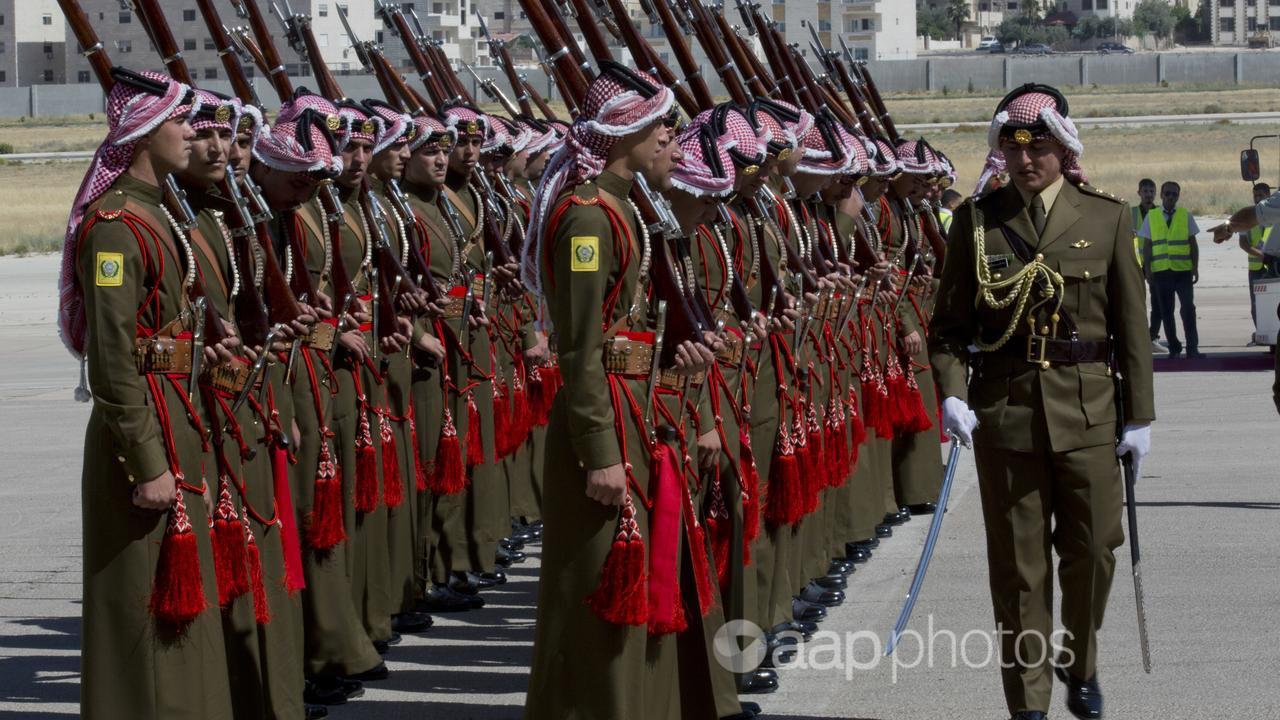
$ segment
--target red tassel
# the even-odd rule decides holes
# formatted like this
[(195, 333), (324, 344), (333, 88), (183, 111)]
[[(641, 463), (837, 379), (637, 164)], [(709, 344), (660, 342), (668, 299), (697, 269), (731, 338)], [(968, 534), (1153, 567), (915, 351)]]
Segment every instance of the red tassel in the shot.
[(355, 505), (356, 512), (369, 513), (376, 509), (378, 500), (378, 484), (376, 471), (377, 456), (372, 440), (367, 410), (360, 409), (359, 428), (355, 443), (357, 455)]
[(507, 396), (507, 389), (505, 383), (494, 382), (493, 415), (494, 419), (495, 453), (497, 461), (510, 455), (511, 429), (510, 406)]
[(801, 516), (803, 503), (800, 493), (800, 479), (798, 462), (789, 432), (783, 424), (780, 430), (770, 470), (770, 477), (764, 512), (766, 524), (774, 528), (797, 523)]
[(266, 597), (262, 566), (259, 548), (250, 525), (246, 510), (241, 512), (248, 541), (248, 560), (251, 584), (253, 595), (255, 618), (258, 625), (267, 624), (270, 620), (270, 613)]
[(385, 501), (388, 508), (395, 508), (404, 503), (404, 486), (399, 464), (398, 449), (393, 429), (385, 413), (379, 413), (379, 419), (381, 444), (380, 449)]
[(529, 374), (526, 399), (531, 426), (545, 426), (548, 421), (545, 396), (547, 389), (547, 384), (543, 377), (541, 368), (535, 367)]
[(484, 463), (484, 451), (480, 428), (480, 418), (473, 394), (468, 393), (468, 432), (466, 440), (466, 463), (468, 467), (473, 467)]
[(684, 507), (684, 518), (692, 561), (692, 567), (698, 597), (700, 616), (705, 617), (715, 604), (715, 597), (712, 586), (712, 573), (709, 562), (707, 542), (703, 529), (694, 512), (691, 498), (686, 489)]
[(529, 406), (527, 389), (520, 376), (520, 371), (516, 371), (512, 396), (513, 427), (515, 428), (513, 438), (513, 452), (518, 451), (525, 443), (528, 438), (534, 424), (531, 411)]
[(185, 508), (182, 489), (178, 489), (174, 503), (169, 513), (165, 534), (162, 542), (149, 605), (150, 612), (167, 631), (178, 632), (185, 630), (196, 617), (209, 606), (204, 592), (200, 567), (197, 540)]
[[(852, 424), (852, 434), (850, 458), (852, 462), (856, 462), (859, 447), (867, 440), (867, 428), (858, 409), (857, 390), (851, 386), (849, 390), (848, 413), (849, 420)], [(866, 395), (867, 389), (865, 385), (863, 390)]]
[(228, 480), (224, 475), (218, 481), (219, 499), (215, 509), (213, 533), (213, 551), (220, 606), (226, 607), (234, 600), (249, 590), (246, 548), (243, 526), (235, 512)]
[(906, 375), (906, 391), (905, 400), (907, 415), (904, 426), (905, 431), (909, 433), (919, 433), (927, 431), (933, 427), (933, 423), (924, 404), (921, 392), (913, 371), (909, 369)]
[(722, 594), (727, 592), (729, 579), (729, 560), (732, 537), (731, 529), (732, 521), (723, 498), (722, 480), (719, 476), (711, 480), (709, 488), (710, 496), (706, 524), (711, 540), (712, 559), (715, 566), (717, 578)]
[(647, 576), (645, 560), (645, 546), (636, 521), (634, 507), (628, 493), (622, 508), (618, 531), (602, 569), (598, 587), (584, 599), (589, 608), (601, 619), (612, 624), (638, 626), (648, 622), (649, 612), (647, 593)]
[(407, 414), (410, 430), (410, 437), (411, 445), (413, 449), (412, 454), (414, 465), (415, 487), (420, 492), (425, 492), (427, 489), (427, 474), (424, 462), (421, 455), (421, 447), (418, 443), (416, 432), (416, 424), (412, 410)]
[(283, 583), (290, 596), (306, 587), (296, 515), (293, 502), (289, 474), (289, 463), (287, 450), (275, 444), (271, 448), (271, 461), (273, 476), (273, 492), (278, 510), (279, 526), (285, 574)]
[(467, 481), (466, 469), (463, 464), (459, 437), (450, 411), (446, 407), (444, 411), (443, 423), (432, 470), (428, 477), (428, 489), (437, 496), (457, 494), (466, 488)]
[[(749, 434), (741, 427), (739, 433), (740, 448), (739, 459), (739, 477), (742, 484), (741, 491), (742, 496), (743, 518), (744, 553), (749, 553), (750, 544), (759, 536), (760, 510), (758, 496), (760, 489), (760, 479), (750, 443)], [(749, 554), (744, 556), (744, 565), (750, 565)]]
[(321, 428), (322, 442), (314, 487), (314, 497), (311, 511), (305, 519), (307, 544), (313, 549), (319, 551), (331, 550), (346, 539), (345, 527), (343, 517), (343, 499), (339, 468), (333, 460), (330, 452), (327, 429)]

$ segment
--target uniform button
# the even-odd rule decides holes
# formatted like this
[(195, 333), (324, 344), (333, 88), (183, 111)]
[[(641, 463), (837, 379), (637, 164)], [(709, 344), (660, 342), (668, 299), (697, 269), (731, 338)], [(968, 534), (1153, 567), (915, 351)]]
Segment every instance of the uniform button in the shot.
[(1086, 270), (1086, 271), (1083, 272), (1083, 277), (1085, 280), (1089, 280), (1091, 276), (1090, 272)]
[(1050, 327), (1046, 325), (1047, 326), (1042, 326), (1041, 330), (1041, 334), (1047, 336), (1049, 335), (1050, 331)]
[(121, 463), (122, 463), (126, 462), (126, 458), (123, 456), (117, 456), (117, 461)]
[(1045, 360), (1040, 363), (1041, 370), (1046, 370), (1050, 369), (1051, 365), (1050, 361)]
[(1000, 273), (995, 273), (993, 277), (994, 277), (994, 279), (998, 281), (1003, 279), (1003, 275)]
[(134, 476), (128, 474), (127, 479), (129, 483), (133, 483), (136, 481), (135, 480)]
[(1036, 255), (1036, 258), (1035, 258), (1037, 262), (1043, 262), (1045, 256), (1041, 253)]

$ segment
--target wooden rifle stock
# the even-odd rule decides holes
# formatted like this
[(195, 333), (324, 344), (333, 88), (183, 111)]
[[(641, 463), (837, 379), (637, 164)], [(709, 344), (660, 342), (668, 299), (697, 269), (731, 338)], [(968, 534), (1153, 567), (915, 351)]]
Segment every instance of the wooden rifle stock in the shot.
[(319, 220), (327, 223), (329, 227), (330, 253), (331, 259), (330, 276), (334, 292), (334, 314), (339, 315), (349, 309), (348, 304), (356, 295), (353, 281), (342, 259), (341, 228), (345, 211), (337, 192), (331, 180), (326, 180), (320, 185), (319, 198), (326, 215)]
[(419, 77), (431, 100), (429, 104), (419, 102), (431, 115), (437, 114), (437, 107), (447, 100), (446, 93), (431, 68), (431, 64), (408, 21), (399, 6), (379, 2), (378, 11), (386, 22), (390, 24), (400, 38)]
[(104, 92), (109, 92), (114, 83), (111, 75), (112, 63), (100, 39), (77, 0), (57, 0), (78, 42), (81, 52), (87, 59)]
[(294, 94), (294, 86), (286, 71), (267, 24), (265, 17), (257, 5), (257, 0), (231, 0), (239, 15), (247, 19), (251, 30), (257, 41), (258, 48), (266, 65), (265, 72), (277, 94), (278, 98), (283, 102), (291, 100)]
[(128, 0), (148, 35), (154, 47), (161, 56), (162, 62), (171, 76), (179, 81), (193, 86), (193, 79), (161, 8), (155, 0)]
[(196, 0), (197, 7), (201, 13), (235, 94), (242, 102), (257, 105), (261, 104), (255, 90), (246, 73), (238, 55), (232, 38), (224, 25), (212, 0)]
[[(687, 40), (669, 4), (664, 0), (651, 0), (660, 19), (670, 47), (684, 75), (684, 80), (689, 89), (698, 111), (710, 109), (716, 104), (698, 65), (693, 56)], [(698, 114), (685, 107), (686, 112), (693, 116)], [(627, 16), (623, 16), (624, 22)]]
[(868, 89), (871, 101), (887, 134), (891, 144), (897, 143), (900, 137), (876, 84), (865, 64), (860, 64), (855, 68), (861, 78), (864, 86)]
[(555, 76), (567, 101), (571, 100), (576, 103), (587, 95), (588, 81), (584, 73), (585, 59), (580, 63), (574, 59), (575, 55), (569, 47), (576, 47), (576, 44), (566, 42), (560, 26), (555, 22), (559, 17), (558, 13), (554, 13), (554, 20), (543, 0), (519, 0), (536, 34), (547, 49), (562, 48), (550, 56), (548, 65), (555, 68)]
[(716, 23), (700, 0), (684, 0), (684, 6), (691, 21), (691, 25), (698, 40), (725, 86), (733, 102), (743, 106), (749, 105), (751, 99), (746, 86), (738, 72), (746, 72), (740, 64), (738, 71), (730, 59), (729, 52), (722, 40), (717, 34)]
[(437, 303), (441, 298), (438, 287), (434, 280), (425, 255), (429, 242), (418, 220), (418, 216), (400, 188), (398, 182), (394, 179), (387, 182), (387, 197), (392, 206), (393, 211), (405, 221), (406, 241), (409, 245), (408, 260), (408, 270), (417, 277), (417, 284), (425, 291), (428, 302)]
[(729, 50), (740, 73), (747, 72), (746, 68), (750, 68), (751, 76), (745, 81), (757, 97), (776, 96), (778, 90), (773, 78), (753, 52), (747, 49), (738, 33), (730, 26), (727, 19), (720, 13), (709, 13), (719, 29), (721, 38)]

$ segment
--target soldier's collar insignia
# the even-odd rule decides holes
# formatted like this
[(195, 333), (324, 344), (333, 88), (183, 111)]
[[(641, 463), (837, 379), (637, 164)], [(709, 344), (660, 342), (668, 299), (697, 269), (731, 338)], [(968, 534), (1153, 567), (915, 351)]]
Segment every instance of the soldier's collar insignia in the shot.
[(1071, 244), (1071, 247), (1077, 249), (1082, 249), (1090, 247), (1091, 243), (1083, 239)]
[(1026, 129), (1017, 129), (1014, 134), (1014, 140), (1021, 145), (1027, 145), (1031, 143), (1033, 139), (1032, 133)]
[(222, 124), (228, 123), (231, 118), (231, 107), (227, 105), (220, 105), (215, 111), (214, 118), (217, 123)]
[(339, 130), (341, 126), (341, 120), (339, 116), (335, 114), (331, 114), (327, 116), (326, 121), (328, 129), (335, 132)]

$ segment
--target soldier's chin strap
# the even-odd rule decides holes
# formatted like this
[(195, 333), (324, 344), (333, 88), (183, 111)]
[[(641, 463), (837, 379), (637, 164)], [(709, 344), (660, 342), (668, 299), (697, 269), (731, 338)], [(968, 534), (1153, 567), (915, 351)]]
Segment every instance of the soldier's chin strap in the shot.
[[(1053, 318), (1056, 325), (1062, 311), (1061, 305), (1065, 290), (1065, 282), (1062, 276), (1043, 261), (1043, 256), (1038, 254), (1026, 260), (1023, 268), (1006, 279), (994, 280), (986, 259), (984, 215), (975, 201), (971, 203), (976, 274), (979, 287), (978, 299), (995, 311), (1013, 306), (1014, 310), (1008, 326), (998, 340), (992, 343), (986, 343), (979, 337), (974, 344), (983, 352), (995, 351), (1004, 346), (1013, 335), (1021, 318), (1027, 317), (1027, 305), (1033, 289), (1039, 282), (1043, 282), (1048, 296), (1035, 306), (1051, 302), (1055, 303)], [(1005, 290), (1006, 294), (997, 298), (997, 292)]]

